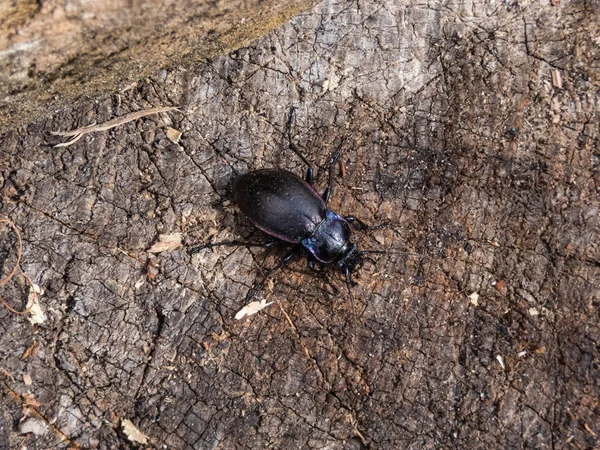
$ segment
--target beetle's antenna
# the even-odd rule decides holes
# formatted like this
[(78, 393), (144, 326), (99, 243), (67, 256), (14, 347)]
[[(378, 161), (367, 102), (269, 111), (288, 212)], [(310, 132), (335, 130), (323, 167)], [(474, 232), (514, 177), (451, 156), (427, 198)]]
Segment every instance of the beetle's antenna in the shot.
[(322, 197), (326, 204), (328, 203), (330, 197), (332, 192), (333, 182), (333, 168), (337, 162), (338, 162), (344, 147), (349, 140), (352, 135), (345, 137), (331, 158), (329, 162), (328, 179), (328, 183), (327, 187), (325, 191), (322, 195)]
[(363, 260), (366, 260), (370, 262), (374, 265), (377, 266), (377, 264), (375, 260), (369, 257), (364, 257)]
[[(360, 252), (361, 257), (367, 254), (379, 254), (404, 255), (408, 256), (421, 258), (418, 264), (422, 265), (424, 259), (429, 260), (434, 263), (434, 268), (445, 274), (447, 273), (435, 262), (433, 257), (424, 254), (407, 252), (395, 251), (373, 250), (367, 250)], [(370, 258), (364, 258), (366, 259), (373, 260)]]
[(350, 269), (347, 266), (344, 271), (346, 281), (346, 285), (352, 308), (353, 312), (353, 316), (357, 316), (356, 315), (354, 304), (354, 298), (352, 294), (352, 288), (353, 282)]
[(359, 230), (364, 231), (377, 230), (388, 226), (390, 224), (387, 222), (373, 226), (368, 225), (361, 220), (355, 217), (355, 216), (349, 215), (351, 216), (345, 216), (344, 218), (348, 223), (352, 223), (356, 224), (359, 229)]
[(291, 131), (292, 126), (295, 116), (295, 107), (291, 108), (286, 128), (286, 133), (290, 149), (312, 170), (312, 166), (305, 157), (299, 150), (293, 142), (292, 140)]
[(230, 247), (261, 247), (266, 248), (270, 247), (278, 242), (277, 240), (273, 239), (269, 239), (268, 241), (261, 243), (247, 242), (235, 240), (229, 241), (225, 241), (214, 243), (209, 243), (201, 244), (188, 248), (188, 253), (192, 255), (199, 252), (204, 249), (217, 247), (221, 246)]
[(396, 251), (374, 250), (364, 250), (366, 251), (361, 251), (360, 254), (362, 256), (370, 254), (397, 254), (409, 256), (420, 257), (429, 259), (433, 259), (429, 256), (424, 254), (407, 252)]

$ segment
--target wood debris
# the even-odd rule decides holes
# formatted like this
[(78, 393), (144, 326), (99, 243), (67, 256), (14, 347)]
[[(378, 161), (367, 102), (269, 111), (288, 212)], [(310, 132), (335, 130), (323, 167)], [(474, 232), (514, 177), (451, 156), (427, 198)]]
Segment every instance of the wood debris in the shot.
[(30, 317), (27, 319), (33, 324), (40, 324), (44, 323), (47, 319), (47, 317), (42, 310), (40, 305), (38, 296), (41, 292), (39, 288), (36, 284), (32, 284), (30, 288), (30, 292), (28, 298), (28, 302), (26, 306), (27, 310), (30, 311)]
[(148, 251), (150, 253), (159, 253), (176, 249), (182, 245), (182, 233), (173, 233), (171, 234), (163, 234), (159, 235), (159, 240), (155, 243), (152, 246)]
[(151, 280), (155, 280), (159, 273), (159, 269), (160, 265), (159, 260), (156, 256), (152, 255), (148, 260), (146, 268), (147, 277)]
[(479, 293), (474, 292), (467, 298), (469, 298), (472, 305), (477, 306), (478, 306)]
[(562, 89), (562, 77), (560, 71), (556, 69), (553, 69), (551, 73), (552, 77), (552, 82), (553, 86), (559, 89)]
[(31, 433), (37, 436), (42, 436), (47, 434), (49, 430), (47, 424), (43, 420), (36, 418), (28, 418), (21, 423), (19, 427), (19, 434), (27, 434)]
[(244, 317), (253, 315), (262, 310), (273, 303), (272, 301), (267, 303), (264, 299), (260, 301), (255, 301), (248, 304), (241, 309), (235, 316), (235, 320), (240, 320)]
[(505, 364), (502, 356), (501, 355), (497, 355), (496, 358), (498, 362), (504, 371), (505, 368)]
[(127, 419), (122, 419), (122, 427), (124, 432), (127, 437), (131, 442), (143, 444), (147, 444), (149, 438), (141, 432), (131, 421)]

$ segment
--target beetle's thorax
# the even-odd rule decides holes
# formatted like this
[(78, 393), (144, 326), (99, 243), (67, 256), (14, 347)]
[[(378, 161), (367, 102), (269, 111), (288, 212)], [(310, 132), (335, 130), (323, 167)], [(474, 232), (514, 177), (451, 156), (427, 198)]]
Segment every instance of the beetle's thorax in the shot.
[(346, 220), (327, 208), (325, 218), (317, 227), (311, 236), (304, 238), (301, 242), (304, 247), (319, 261), (323, 263), (330, 263), (336, 260), (339, 256), (343, 249), (349, 241), (351, 232), (350, 227)]

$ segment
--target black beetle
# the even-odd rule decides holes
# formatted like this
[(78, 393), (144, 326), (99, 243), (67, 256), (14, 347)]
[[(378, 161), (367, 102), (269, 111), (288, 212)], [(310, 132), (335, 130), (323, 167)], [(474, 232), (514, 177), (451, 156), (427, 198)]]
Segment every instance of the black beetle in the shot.
[[(303, 247), (308, 253), (308, 267), (315, 271), (315, 262), (324, 265), (335, 264), (345, 275), (348, 286), (354, 285), (351, 274), (360, 267), (367, 253), (381, 253), (377, 251), (359, 251), (357, 245), (351, 241), (351, 229), (349, 223), (356, 223), (361, 229), (374, 229), (380, 227), (369, 227), (354, 216), (341, 216), (326, 207), (332, 192), (333, 169), (338, 161), (347, 139), (342, 142), (329, 162), (329, 180), (325, 191), (321, 196), (313, 186), (313, 168), (292, 142), (290, 131), (293, 114), (293, 109), (288, 123), (287, 134), (290, 148), (308, 167), (304, 180), (288, 170), (280, 169), (265, 169), (253, 171), (237, 177), (232, 184), (232, 195), (234, 201), (245, 215), (260, 229), (275, 238), (263, 244), (232, 241), (205, 244), (193, 247), (189, 253), (194, 253), (202, 249), (218, 246), (258, 246), (269, 247), (278, 240), (295, 245), (279, 263), (267, 273), (264, 279), (249, 292), (248, 299), (262, 286), (269, 275), (283, 266)], [(336, 289), (329, 281), (324, 272), (318, 271), (329, 285)]]

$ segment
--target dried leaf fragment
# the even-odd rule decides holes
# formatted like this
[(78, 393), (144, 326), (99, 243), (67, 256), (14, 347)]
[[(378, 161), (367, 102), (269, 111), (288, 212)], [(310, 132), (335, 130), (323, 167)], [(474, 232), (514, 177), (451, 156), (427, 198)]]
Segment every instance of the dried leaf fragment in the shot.
[(499, 293), (504, 296), (507, 294), (508, 287), (506, 281), (504, 280), (498, 280), (495, 286)]
[(23, 380), (25, 384), (26, 385), (31, 386), (32, 384), (32, 380), (31, 376), (27, 373), (24, 373), (23, 376)]
[(167, 129), (167, 138), (172, 142), (175, 144), (178, 144), (182, 134), (182, 132), (173, 128), (169, 127)]
[(228, 334), (224, 331), (223, 330), (221, 334), (217, 334), (216, 332), (211, 332), (211, 335), (212, 339), (218, 342), (219, 342), (227, 338), (228, 336)]
[(131, 421), (127, 419), (122, 419), (122, 428), (128, 439), (132, 442), (143, 444), (147, 444), (148, 437), (138, 430), (137, 426), (136, 428)]
[(542, 355), (546, 353), (546, 347), (544, 346), (542, 346), (535, 350), (535, 354)]
[(171, 234), (163, 234), (159, 235), (159, 240), (155, 243), (152, 246), (148, 251), (150, 253), (159, 253), (176, 249), (182, 245), (182, 233), (173, 233)]
[(40, 407), (41, 403), (36, 400), (34, 395), (26, 393), (22, 395), (24, 406), (30, 406), (34, 408)]
[(239, 320), (246, 316), (251, 316), (262, 310), (274, 302), (268, 302), (264, 299), (260, 301), (255, 301), (250, 303), (245, 306), (235, 315), (235, 320)]

